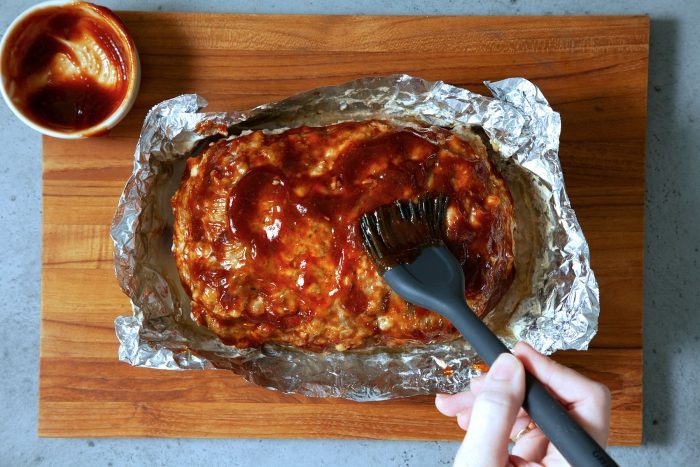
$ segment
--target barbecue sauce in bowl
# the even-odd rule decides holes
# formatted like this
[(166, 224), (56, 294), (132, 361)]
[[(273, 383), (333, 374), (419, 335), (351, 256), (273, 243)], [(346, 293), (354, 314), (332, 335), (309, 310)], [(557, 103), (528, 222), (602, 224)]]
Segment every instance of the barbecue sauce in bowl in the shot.
[(12, 28), (4, 42), (2, 57), (3, 88), (6, 96), (22, 115), (37, 126), (61, 133), (85, 133), (81, 136), (103, 132), (110, 127), (102, 124), (123, 107), (131, 104), (129, 97), (134, 94), (137, 83), (137, 60), (135, 48), (121, 21), (109, 9), (83, 2), (77, 2), (54, 6), (47, 6), (30, 12)]

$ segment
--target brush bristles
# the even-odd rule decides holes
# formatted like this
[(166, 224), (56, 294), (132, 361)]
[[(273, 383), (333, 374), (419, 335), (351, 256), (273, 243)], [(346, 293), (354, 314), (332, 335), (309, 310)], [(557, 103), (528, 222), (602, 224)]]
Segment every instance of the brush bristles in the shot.
[(365, 248), (378, 268), (382, 273), (399, 263), (408, 263), (414, 260), (421, 248), (430, 245), (441, 244), (443, 240), (448, 199), (443, 195), (431, 196), (426, 194), (421, 196), (415, 201), (396, 201), (390, 204), (384, 205), (364, 214), (360, 218), (360, 228)]

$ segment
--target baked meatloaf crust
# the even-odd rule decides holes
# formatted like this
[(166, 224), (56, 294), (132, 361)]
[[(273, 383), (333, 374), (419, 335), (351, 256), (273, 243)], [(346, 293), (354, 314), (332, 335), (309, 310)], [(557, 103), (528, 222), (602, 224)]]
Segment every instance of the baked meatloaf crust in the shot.
[(384, 283), (362, 246), (357, 221), (362, 213), (398, 199), (412, 199), (423, 193), (442, 193), (449, 197), (446, 234), (448, 246), (464, 267), (467, 302), (481, 317), (494, 307), (513, 279), (513, 208), (509, 191), (478, 136), (467, 141), (442, 128), (397, 127), (385, 121), (343, 122), (325, 127), (301, 127), (274, 134), (259, 131), (213, 143), (200, 156), (190, 158), (180, 186), (172, 200), (175, 219), (173, 249), (182, 282), (192, 299), (192, 315), (199, 324), (208, 326), (224, 343), (241, 347), (258, 346), (269, 341), (318, 351), (328, 349), (343, 350), (374, 345), (399, 345), (448, 341), (459, 335), (449, 322), (437, 314), (405, 302)]

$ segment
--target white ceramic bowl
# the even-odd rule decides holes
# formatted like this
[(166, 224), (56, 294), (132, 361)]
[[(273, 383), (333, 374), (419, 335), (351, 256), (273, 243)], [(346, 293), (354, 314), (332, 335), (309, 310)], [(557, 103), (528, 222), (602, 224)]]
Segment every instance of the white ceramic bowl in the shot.
[[(117, 125), (129, 111), (133, 105), (138, 93), (140, 83), (141, 71), (139, 56), (133, 41), (126, 28), (119, 18), (110, 10), (101, 6), (83, 2), (75, 2), (60, 0), (52, 0), (40, 3), (31, 7), (18, 16), (10, 25), (0, 43), (0, 92), (9, 108), (23, 123), (42, 134), (54, 137), (68, 139), (76, 139), (105, 134), (110, 129)], [(128, 81), (128, 88), (119, 106), (107, 117), (93, 126), (88, 128), (72, 131), (64, 131), (44, 126), (30, 119), (11, 99), (7, 89), (8, 80), (5, 69), (5, 56), (10, 48), (9, 39), (16, 28), (30, 15), (42, 9), (49, 7), (59, 7), (64, 5), (77, 6), (88, 8), (97, 8), (105, 21), (119, 37), (123, 39), (123, 44), (128, 52), (131, 72)]]

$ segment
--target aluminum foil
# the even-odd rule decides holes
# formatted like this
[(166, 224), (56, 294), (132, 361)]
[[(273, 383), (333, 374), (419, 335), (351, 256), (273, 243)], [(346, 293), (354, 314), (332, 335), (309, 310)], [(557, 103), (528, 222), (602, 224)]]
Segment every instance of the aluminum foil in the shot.
[(185, 159), (198, 147), (215, 138), (235, 136), (252, 129), (276, 130), (304, 125), (325, 125), (348, 120), (387, 119), (398, 125), (419, 123), (446, 127), (465, 137), (472, 137), (471, 127), (482, 127), (492, 144), (491, 156), (503, 174), (513, 194), (517, 226), (514, 235), (517, 274), (514, 283), (486, 321), (509, 347), (523, 339), (545, 354), (564, 349), (585, 349), (596, 332), (599, 310), (598, 287), (589, 263), (589, 250), (566, 193), (558, 154), (560, 118), (534, 84), (520, 77), (486, 84), (493, 97), (487, 97), (440, 82), (433, 82), (405, 75), (361, 79), (332, 87), (321, 88), (248, 110), (228, 113), (201, 113), (207, 102), (198, 95), (183, 95), (157, 104), (146, 117), (135, 153), (134, 169), (121, 196), (110, 232), (114, 243), (115, 272), (122, 289), (131, 299), (133, 314), (116, 318), (115, 327), (120, 344), (119, 359), (132, 365), (163, 369), (227, 369), (265, 388), (317, 397), (337, 397), (366, 401), (466, 390), (470, 380), (485, 367), (464, 340), (404, 349), (376, 348), (350, 351), (318, 353), (271, 344), (259, 349), (240, 349), (222, 344), (212, 332), (195, 324), (190, 315), (189, 298), (180, 283), (172, 252), (172, 213), (169, 202), (180, 181)]

